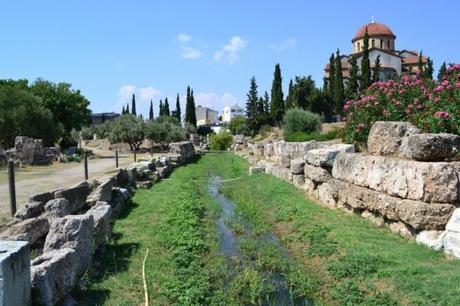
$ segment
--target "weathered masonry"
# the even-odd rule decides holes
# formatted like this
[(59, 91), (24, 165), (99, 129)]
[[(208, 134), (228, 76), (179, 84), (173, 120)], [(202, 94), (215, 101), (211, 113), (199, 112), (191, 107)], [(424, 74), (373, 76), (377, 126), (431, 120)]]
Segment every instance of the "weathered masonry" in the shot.
[[(125, 169), (118, 169), (110, 174), (92, 181), (84, 181), (72, 187), (46, 192), (32, 196), (29, 202), (17, 211), (13, 220), (0, 228), (0, 306), (47, 305), (55, 305), (63, 301), (74, 288), (92, 262), (93, 256), (103, 251), (110, 238), (112, 229), (112, 220), (118, 216), (128, 202), (134, 188), (149, 188), (157, 181), (169, 175), (174, 168), (187, 163), (197, 156), (192, 142), (181, 142), (169, 144), (169, 153), (130, 165)], [(37, 256), (31, 259), (30, 250)]]
[(355, 153), (354, 146), (335, 142), (318, 142), (314, 141), (294, 143), (288, 143), (281, 140), (269, 140), (255, 143), (241, 136), (236, 137), (233, 149), (248, 159), (252, 165), (250, 171), (270, 173), (293, 184), (329, 208), (341, 208), (368, 218), (378, 225), (387, 227), (403, 236), (414, 239), (421, 243), (438, 250), (442, 249), (448, 254), (460, 258), (460, 162), (451, 161), (458, 157), (460, 146), (460, 137), (452, 134), (430, 134), (422, 133), (414, 126), (408, 123), (396, 122), (376, 122), (372, 128), (369, 136), (367, 153)]

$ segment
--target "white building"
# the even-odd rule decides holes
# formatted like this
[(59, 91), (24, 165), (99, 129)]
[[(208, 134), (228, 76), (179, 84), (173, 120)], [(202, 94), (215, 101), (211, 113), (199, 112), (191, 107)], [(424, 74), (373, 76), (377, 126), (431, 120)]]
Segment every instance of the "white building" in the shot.
[(206, 125), (214, 125), (218, 120), (218, 112), (207, 107), (204, 107), (200, 105), (198, 105), (195, 109), (195, 113), (197, 121), (197, 126)]
[(237, 104), (236, 104), (232, 106), (228, 106), (224, 108), (222, 116), (222, 122), (227, 123), (229, 123), (232, 119), (233, 118), (237, 116), (241, 116), (243, 117), (245, 116), (244, 109)]

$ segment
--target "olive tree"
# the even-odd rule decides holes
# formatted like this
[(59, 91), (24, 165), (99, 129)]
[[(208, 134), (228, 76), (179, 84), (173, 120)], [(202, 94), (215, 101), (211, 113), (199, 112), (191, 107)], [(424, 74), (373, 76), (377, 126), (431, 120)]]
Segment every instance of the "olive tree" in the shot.
[(112, 128), (108, 136), (109, 140), (112, 144), (117, 143), (124, 142), (130, 145), (131, 150), (138, 150), (143, 141), (145, 137), (144, 128), (145, 124), (143, 120), (136, 116), (131, 114), (126, 114), (115, 119), (112, 124)]

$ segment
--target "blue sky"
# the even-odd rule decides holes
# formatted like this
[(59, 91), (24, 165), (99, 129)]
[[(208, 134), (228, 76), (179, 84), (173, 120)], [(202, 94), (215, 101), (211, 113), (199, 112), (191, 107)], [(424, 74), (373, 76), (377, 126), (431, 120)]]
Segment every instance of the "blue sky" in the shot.
[(322, 85), (323, 67), (332, 52), (339, 48), (342, 53), (351, 53), (351, 40), (358, 28), (375, 17), (375, 21), (387, 24), (397, 36), (396, 45), (398, 49), (423, 50), (424, 54), (431, 56), (437, 69), (442, 62), (460, 62), (460, 51), (458, 14), (460, 7), (459, 1), (347, 1), (270, 1), (266, 0), (200, 1), (89, 1), (84, 0), (76, 1), (2, 1), (0, 13), (0, 78), (26, 78), (32, 80), (40, 77), (57, 82), (64, 81), (71, 83), (89, 99), (93, 111), (121, 111), (121, 105), (130, 101), (130, 94), (135, 91), (139, 109), (147, 115), (150, 98), (157, 106), (160, 98), (167, 96), (174, 101), (177, 93), (184, 96), (187, 84), (194, 88), (196, 103), (212, 107), (221, 112), (224, 105), (237, 102), (244, 104), (250, 78), (255, 74), (261, 94), (270, 90), (275, 63), (280, 63), (283, 77), (283, 86), (287, 87), (289, 79), (297, 75), (312, 75), (318, 85)]

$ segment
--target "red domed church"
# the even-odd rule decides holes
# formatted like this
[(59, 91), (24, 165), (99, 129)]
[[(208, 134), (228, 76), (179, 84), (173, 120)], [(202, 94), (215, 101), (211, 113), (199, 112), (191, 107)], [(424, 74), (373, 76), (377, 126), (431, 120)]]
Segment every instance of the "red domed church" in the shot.
[[(388, 77), (394, 74), (400, 75), (404, 73), (416, 74), (418, 70), (419, 52), (405, 49), (401, 50), (396, 50), (396, 36), (390, 28), (384, 24), (372, 22), (361, 27), (356, 33), (352, 41), (353, 53), (349, 55), (343, 55), (341, 59), (342, 63), (343, 76), (346, 80), (349, 74), (348, 69), (350, 56), (355, 56), (359, 67), (362, 59), (365, 32), (367, 27), (369, 39), (369, 57), (372, 68), (379, 55), (382, 69), (380, 79), (384, 80), (390, 78)], [(327, 64), (324, 69), (327, 77), (329, 72), (329, 64)], [(426, 56), (422, 56), (422, 62), (425, 64), (427, 60)]]

